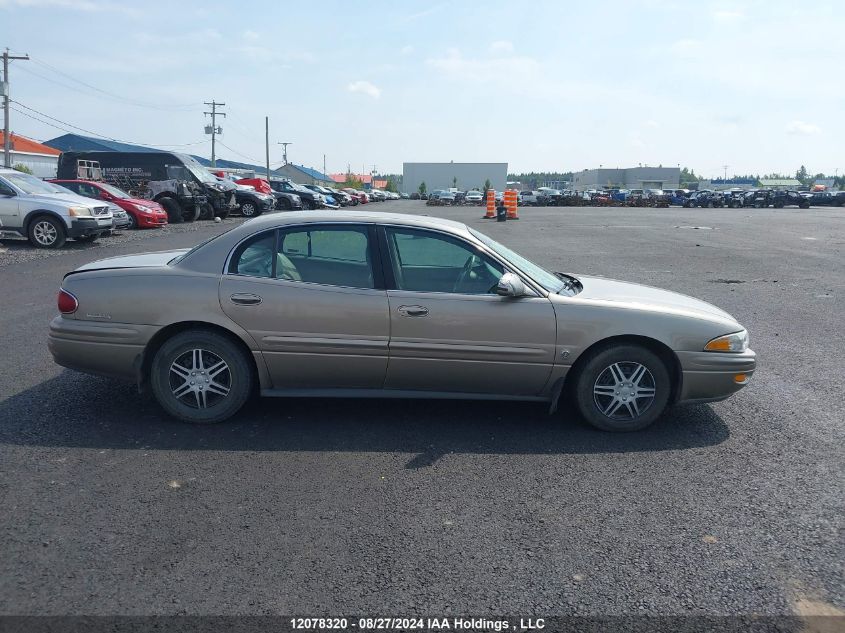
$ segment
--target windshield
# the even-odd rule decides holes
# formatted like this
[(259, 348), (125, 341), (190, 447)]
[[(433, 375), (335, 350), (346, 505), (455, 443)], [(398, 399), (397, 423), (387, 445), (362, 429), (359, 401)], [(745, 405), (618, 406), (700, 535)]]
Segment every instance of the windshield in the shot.
[(214, 183), (218, 182), (217, 178), (198, 162), (188, 156), (180, 156), (186, 168), (202, 183)]
[(122, 190), (112, 185), (104, 183), (100, 183), (100, 187), (116, 198), (121, 199), (126, 199), (130, 198), (129, 194)]
[(4, 178), (26, 194), (44, 194), (65, 193), (68, 191), (63, 188), (57, 188), (53, 185), (33, 176), (20, 172), (22, 173), (4, 174)]
[(470, 228), (472, 234), (489, 248), (499, 255), (505, 260), (524, 273), (549, 292), (558, 293), (565, 287), (565, 283), (557, 276), (525, 258), (517, 253), (500, 244), (494, 240)]

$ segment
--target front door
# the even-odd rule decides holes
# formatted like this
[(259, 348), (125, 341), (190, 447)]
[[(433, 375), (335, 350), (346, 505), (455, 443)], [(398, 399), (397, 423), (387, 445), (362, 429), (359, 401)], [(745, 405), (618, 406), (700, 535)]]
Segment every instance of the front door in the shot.
[(548, 381), (554, 360), (556, 337), (555, 313), (550, 301), (540, 295), (512, 298), (498, 296), (494, 289), (505, 268), (467, 242), (436, 231), (398, 227), (384, 227), (387, 255), (394, 280), (388, 291), (391, 330), (390, 357), (385, 387), (389, 389), (537, 396)]
[(267, 231), (241, 244), (234, 252), (220, 286), (220, 303), (225, 313), (250, 333), (260, 347), (276, 389), (363, 388), (382, 388), (385, 379), (390, 325), (387, 299), (380, 273), (374, 270), (370, 234), (375, 229), (362, 225), (310, 225)]
[(19, 204), (15, 190), (6, 182), (0, 179), (0, 227), (6, 227), (12, 229), (18, 229), (21, 225), (19, 211)]

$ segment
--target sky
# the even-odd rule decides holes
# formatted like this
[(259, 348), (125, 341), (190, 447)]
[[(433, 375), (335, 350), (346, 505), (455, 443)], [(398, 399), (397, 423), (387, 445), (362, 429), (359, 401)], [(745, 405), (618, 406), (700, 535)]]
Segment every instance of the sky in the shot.
[(322, 170), (324, 154), (327, 171), (401, 173), (403, 161), (507, 162), (512, 173), (645, 165), (688, 166), (705, 177), (749, 173), (794, 173), (802, 163), (812, 173), (845, 173), (845, 76), (845, 14), (840, 1), (754, 1), (592, 0), (588, 2), (487, 0), (267, 2), (120, 2), (112, 0), (0, 0), (0, 46), (33, 59), (11, 64), (12, 131), (43, 141), (71, 131), (210, 156), (203, 101), (225, 102), (218, 158), (265, 164), (264, 117), (269, 115), (271, 167), (282, 163), (281, 141), (289, 141), (288, 160)]

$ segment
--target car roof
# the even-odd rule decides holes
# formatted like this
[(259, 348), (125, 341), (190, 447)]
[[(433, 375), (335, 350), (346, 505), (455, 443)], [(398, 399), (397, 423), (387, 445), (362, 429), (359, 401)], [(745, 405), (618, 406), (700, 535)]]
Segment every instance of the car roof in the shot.
[(352, 222), (398, 224), (421, 227), (446, 229), (456, 232), (467, 232), (466, 224), (447, 219), (424, 215), (415, 215), (395, 213), (341, 210), (322, 210), (296, 211), (263, 215), (249, 221), (243, 225), (257, 231), (272, 226), (281, 226), (287, 224), (316, 223), (323, 222)]

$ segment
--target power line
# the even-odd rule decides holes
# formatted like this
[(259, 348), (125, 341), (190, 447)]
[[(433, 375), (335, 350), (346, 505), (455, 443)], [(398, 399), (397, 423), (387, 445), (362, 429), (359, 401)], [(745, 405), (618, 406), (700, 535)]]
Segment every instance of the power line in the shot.
[(175, 104), (171, 105), (159, 104), (155, 104), (125, 97), (102, 89), (84, 81), (76, 78), (62, 71), (47, 63), (35, 58), (31, 58), (32, 61), (44, 68), (81, 85), (99, 94), (93, 95), (89, 92), (68, 84), (46, 76), (27, 68), (27, 72), (44, 80), (74, 91), (90, 96), (103, 96), (138, 107), (142, 107), (159, 110), (168, 111), (181, 111), (183, 112), (194, 111), (203, 104), (198, 103), (190, 104)]
[(187, 147), (199, 145), (208, 142), (204, 139), (199, 141), (183, 144), (157, 144), (141, 143), (113, 138), (103, 134), (77, 126), (34, 109), (18, 101), (10, 100), (13, 103), (47, 119), (62, 124), (62, 127), (43, 120), (28, 113), (13, 107), (15, 111), (28, 117), (55, 128), (73, 134), (75, 129), (104, 139), (120, 143), (140, 145), (150, 147)]
[(229, 147), (222, 142), (218, 140), (217, 143), (237, 155), (252, 162), (252, 163), (257, 165), (261, 162), (253, 158), (245, 155)]

